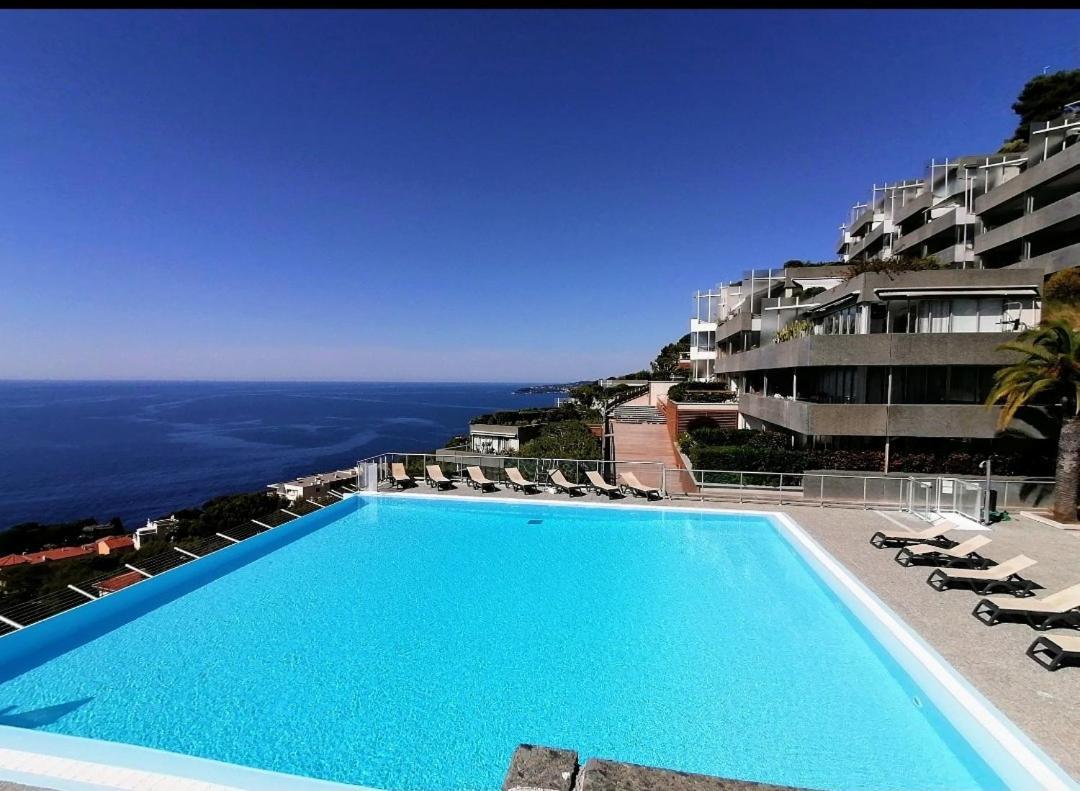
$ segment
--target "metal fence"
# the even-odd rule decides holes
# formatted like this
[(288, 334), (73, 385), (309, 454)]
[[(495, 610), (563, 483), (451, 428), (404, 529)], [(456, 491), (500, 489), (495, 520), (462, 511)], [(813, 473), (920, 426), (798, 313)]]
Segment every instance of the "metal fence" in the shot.
[(169, 545), (159, 553), (145, 557), (134, 556), (119, 568), (84, 579), (36, 598), (12, 604), (5, 604), (0, 598), (0, 636), (14, 632), (50, 617), (106, 596), (111, 593), (157, 576), (307, 515), (340, 500), (346, 493), (356, 491), (355, 481), (347, 480), (334, 484), (317, 497), (288, 503), (285, 507), (214, 534), (182, 541)]
[(913, 476), (814, 472), (804, 473), (770, 473), (757, 471), (680, 469), (665, 468), (665, 490), (673, 497), (683, 496), (697, 499), (785, 505), (807, 505), (870, 508), (909, 511), (928, 520), (938, 513), (957, 513), (976, 521), (982, 521), (988, 496), (994, 511), (1035, 507), (1052, 498), (1053, 478), (1035, 478), (1023, 480), (991, 480), (988, 487), (986, 480), (951, 476)]
[(559, 469), (570, 483), (589, 484), (586, 472), (598, 472), (608, 483), (618, 484), (621, 475), (631, 472), (643, 486), (665, 490), (665, 470), (663, 462), (645, 461), (614, 461), (508, 456), (469, 452), (453, 451), (434, 454), (404, 453), (387, 453), (359, 461), (361, 488), (368, 488), (363, 474), (368, 465), (374, 464), (377, 471), (377, 484), (386, 486), (392, 483), (392, 464), (401, 462), (409, 476), (421, 483), (426, 479), (428, 466), (435, 465), (452, 481), (463, 483), (468, 480), (466, 469), (471, 466), (478, 466), (486, 477), (501, 486), (511, 486), (506, 468), (516, 467), (525, 478), (542, 486), (550, 485), (549, 473)]
[(392, 486), (391, 465), (399, 461), (416, 481), (423, 482), (428, 465), (438, 465), (443, 474), (455, 482), (467, 482), (466, 467), (477, 466), (496, 484), (507, 485), (506, 467), (517, 467), (525, 477), (545, 486), (548, 482), (548, 471), (559, 468), (570, 482), (587, 483), (585, 471), (596, 470), (610, 483), (618, 484), (621, 473), (632, 472), (643, 485), (659, 489), (667, 498), (782, 505), (808, 505), (908, 511), (929, 520), (936, 514), (954, 512), (980, 522), (989, 495), (997, 510), (1033, 506), (1051, 496), (1053, 479), (1035, 478), (1022, 481), (992, 480), (988, 489), (985, 480), (950, 476), (914, 476), (843, 473), (778, 473), (754, 471), (682, 469), (650, 461), (612, 461), (519, 457), (444, 450), (436, 454), (388, 453), (358, 462), (361, 468), (370, 463), (375, 471), (374, 488)]

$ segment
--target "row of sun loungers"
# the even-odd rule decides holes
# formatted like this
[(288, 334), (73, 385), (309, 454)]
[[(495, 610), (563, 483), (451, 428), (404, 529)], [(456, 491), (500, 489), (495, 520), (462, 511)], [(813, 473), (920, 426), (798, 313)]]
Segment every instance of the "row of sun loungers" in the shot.
[[(926, 583), (936, 590), (943, 591), (953, 586), (967, 587), (982, 596), (971, 614), (989, 627), (1007, 620), (1022, 620), (1036, 630), (1044, 631), (1057, 627), (1080, 628), (1080, 584), (1036, 599), (1033, 590), (1036, 583), (1020, 574), (1038, 563), (1022, 553), (1000, 563), (994, 563), (981, 554), (981, 550), (991, 543), (991, 538), (979, 535), (958, 543), (945, 536), (952, 526), (926, 528), (922, 531), (877, 531), (869, 541), (877, 548), (899, 548), (895, 559), (901, 566), (934, 565)], [(1028, 648), (1027, 655), (1049, 670), (1055, 670), (1067, 660), (1080, 660), (1080, 635), (1051, 634), (1038, 637)], [(996, 592), (1010, 595), (987, 595)]]
[[(559, 491), (575, 497), (590, 491), (613, 498), (630, 494), (651, 499), (661, 499), (663, 493), (657, 488), (643, 485), (633, 473), (627, 472), (619, 474), (621, 485), (614, 485), (605, 480), (599, 472), (592, 470), (586, 472), (587, 484), (580, 484), (569, 481), (560, 469), (553, 469), (548, 474), (550, 485)], [(541, 484), (526, 478), (518, 467), (505, 467), (504, 472), (512, 490), (534, 495), (540, 491)], [(497, 483), (489, 479), (479, 466), (468, 466), (466, 470), (465, 484), (480, 491), (497, 491)], [(438, 464), (426, 465), (425, 480), (429, 486), (439, 489), (449, 489), (454, 487), (454, 481), (447, 477)], [(391, 464), (391, 480), (399, 489), (419, 485), (407, 472), (403, 463), (395, 462)]]

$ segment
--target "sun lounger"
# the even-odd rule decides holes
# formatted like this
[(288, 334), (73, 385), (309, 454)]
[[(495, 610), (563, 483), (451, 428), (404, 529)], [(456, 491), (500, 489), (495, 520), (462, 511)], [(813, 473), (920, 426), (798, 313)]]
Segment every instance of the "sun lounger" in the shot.
[(487, 478), (478, 466), (468, 466), (466, 470), (469, 480), (469, 485), (480, 491), (497, 491), (496, 483)]
[(407, 474), (403, 463), (395, 462), (391, 466), (391, 472), (394, 484), (401, 488), (408, 486), (415, 486), (416, 484), (413, 478)]
[(571, 496), (584, 494), (585, 490), (585, 486), (583, 485), (569, 482), (561, 470), (557, 468), (549, 471), (549, 478), (554, 486), (559, 490), (568, 494)]
[(447, 478), (438, 464), (426, 465), (426, 480), (430, 486), (440, 489), (448, 489), (454, 487), (453, 481)]
[(515, 491), (521, 491), (525, 493), (539, 493), (539, 487), (537, 483), (525, 478), (517, 467), (507, 467), (505, 471), (511, 486)]
[(1002, 620), (1003, 615), (1018, 616), (1024, 619), (1034, 628), (1041, 631), (1059, 626), (1080, 626), (1080, 585), (1075, 585), (1050, 595), (1018, 601), (995, 596), (982, 599), (975, 607), (972, 614), (985, 625), (994, 625)]
[(635, 474), (630, 472), (620, 473), (622, 481), (622, 487), (624, 491), (629, 491), (636, 496), (643, 496), (650, 500), (655, 496), (656, 499), (661, 499), (662, 495), (659, 489), (645, 486), (637, 479)]
[(1080, 661), (1080, 635), (1055, 634), (1051, 635), (1041, 635), (1035, 639), (1026, 652), (1027, 655), (1048, 670), (1053, 671), (1058, 669), (1064, 660)]
[(597, 494), (606, 494), (611, 498), (618, 494), (622, 494), (620, 488), (607, 482), (598, 471), (590, 470), (586, 472), (586, 476), (589, 482), (586, 486)]
[(877, 548), (904, 546), (911, 544), (933, 544), (948, 547), (953, 546), (958, 543), (944, 537), (945, 533), (955, 529), (955, 525), (949, 524), (945, 526), (929, 527), (921, 531), (887, 530), (877, 531), (870, 539), (870, 543)]
[(939, 591), (943, 591), (954, 584), (966, 585), (974, 591), (987, 592), (999, 589), (1011, 593), (1015, 596), (1031, 596), (1032, 581), (1020, 576), (1019, 572), (1036, 565), (1036, 561), (1021, 554), (999, 564), (980, 569), (935, 569), (927, 579), (927, 584)]
[(985, 567), (989, 562), (976, 551), (992, 542), (990, 538), (982, 535), (978, 535), (952, 547), (944, 547), (928, 544), (920, 544), (901, 548), (895, 557), (896, 562), (906, 567), (919, 563), (952, 566)]

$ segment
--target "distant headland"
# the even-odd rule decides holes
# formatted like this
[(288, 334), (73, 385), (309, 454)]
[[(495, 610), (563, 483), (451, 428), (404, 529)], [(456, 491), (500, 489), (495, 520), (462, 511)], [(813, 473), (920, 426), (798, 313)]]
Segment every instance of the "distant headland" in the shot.
[(519, 388), (514, 391), (514, 394), (536, 394), (559, 393), (569, 392), (571, 388), (577, 387), (589, 383), (588, 381), (579, 381), (575, 382), (558, 384), (548, 384), (531, 386)]

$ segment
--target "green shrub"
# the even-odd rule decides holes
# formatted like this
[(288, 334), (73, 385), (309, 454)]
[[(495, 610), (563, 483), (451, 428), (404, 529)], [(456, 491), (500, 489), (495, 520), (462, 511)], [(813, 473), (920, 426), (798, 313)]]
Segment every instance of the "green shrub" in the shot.
[(544, 425), (539, 436), (521, 445), (520, 455), (524, 457), (578, 459), (599, 459), (601, 451), (600, 441), (582, 421), (570, 420)]
[(813, 333), (814, 323), (807, 319), (798, 319), (781, 328), (774, 337), (774, 343), (780, 343), (799, 338), (808, 336)]
[(1080, 303), (1080, 265), (1057, 272), (1046, 281), (1043, 291), (1044, 300), (1048, 301), (1075, 304)]
[(480, 415), (472, 418), (470, 423), (475, 424), (516, 426), (548, 423), (579, 419), (586, 410), (574, 404), (566, 403), (556, 407), (545, 407), (527, 408), (519, 410), (506, 410)]
[(695, 403), (729, 403), (735, 400), (737, 394), (719, 384), (700, 382), (683, 382), (673, 386), (668, 390), (667, 397), (672, 401), (684, 403), (690, 402)]
[(860, 261), (852, 263), (845, 274), (846, 279), (850, 279), (865, 273), (879, 273), (894, 274), (898, 273), (923, 271), (943, 268), (935, 257), (913, 257), (898, 256), (887, 259)]
[[(824, 448), (789, 448), (787, 435), (768, 431), (726, 430), (712, 431), (703, 429), (695, 432), (684, 434), (680, 444), (695, 468), (705, 470), (736, 470), (795, 473), (811, 470), (842, 470), (879, 472), (885, 468), (885, 450), (853, 451)], [(894, 452), (890, 460), (890, 471), (917, 474), (947, 474), (976, 475), (982, 473), (978, 466), (986, 457), (985, 451), (972, 451), (943, 439), (926, 450), (906, 450)], [(1054, 470), (1054, 458), (1052, 453), (1027, 446), (1002, 448), (994, 453), (994, 472), (999, 475), (1049, 475)]]

